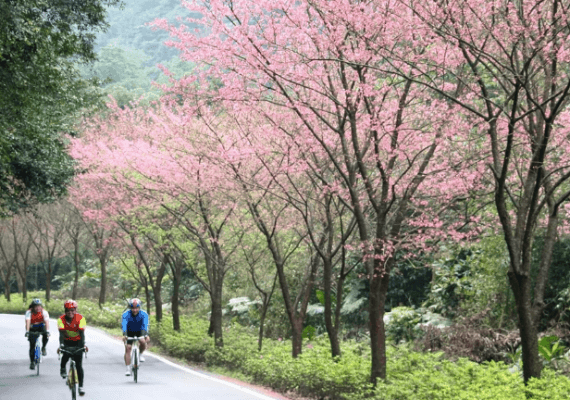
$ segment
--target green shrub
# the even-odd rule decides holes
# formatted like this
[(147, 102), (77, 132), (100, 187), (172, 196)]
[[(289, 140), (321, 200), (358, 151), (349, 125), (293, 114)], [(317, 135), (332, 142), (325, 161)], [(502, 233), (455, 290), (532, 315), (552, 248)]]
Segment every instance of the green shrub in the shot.
[(397, 344), (401, 342), (410, 342), (417, 338), (421, 337), (423, 332), (420, 328), (419, 325), (421, 321), (421, 314), (412, 308), (408, 307), (394, 307), (391, 312), (386, 313), (384, 317), (385, 331), (388, 338)]
[[(294, 391), (303, 396), (339, 400), (523, 400), (532, 396), (533, 400), (558, 400), (567, 399), (570, 388), (570, 379), (547, 369), (543, 372), (543, 379), (531, 380), (526, 387), (519, 374), (510, 372), (508, 366), (501, 362), (475, 363), (462, 358), (455, 362), (446, 359), (442, 353), (415, 352), (407, 345), (389, 346), (387, 350), (387, 380), (379, 383), (374, 390), (369, 383), (370, 365), (370, 350), (367, 342), (347, 341), (342, 342), (342, 358), (332, 359), (328, 340), (325, 335), (305, 342), (302, 353), (296, 358), (291, 357), (291, 341), (265, 339), (262, 352), (257, 351), (257, 337), (255, 332), (235, 323), (224, 329), (224, 348), (215, 348), (213, 338), (207, 335), (209, 322), (203, 318), (181, 316), (181, 332), (173, 331), (171, 316), (166, 315), (160, 324), (152, 319), (150, 333), (154, 343), (159, 345), (170, 355), (228, 371), (238, 376), (283, 392)], [(124, 304), (105, 304), (102, 311), (96, 302), (79, 299), (79, 308), (90, 326), (99, 324), (118, 328)], [(0, 298), (0, 312), (23, 313), (27, 305), (15, 295), (10, 303)], [(54, 300), (47, 305), (48, 311), (52, 308), (54, 317), (62, 308), (63, 300)]]

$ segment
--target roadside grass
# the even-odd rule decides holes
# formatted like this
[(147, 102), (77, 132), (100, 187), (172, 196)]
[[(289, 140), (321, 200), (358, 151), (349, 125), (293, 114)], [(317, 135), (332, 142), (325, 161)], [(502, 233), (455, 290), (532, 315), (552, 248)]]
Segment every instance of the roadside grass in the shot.
[[(370, 358), (368, 343), (352, 341), (342, 342), (343, 357), (332, 360), (327, 337), (318, 337), (304, 343), (302, 354), (295, 358), (291, 358), (291, 341), (264, 339), (262, 352), (257, 350), (257, 334), (235, 323), (224, 328), (224, 348), (215, 348), (213, 339), (206, 334), (210, 323), (203, 318), (181, 316), (181, 330), (177, 332), (172, 329), (172, 317), (167, 314), (159, 324), (152, 316), (150, 333), (153, 344), (153, 351), (200, 366), (210, 372), (227, 376), (247, 382), (265, 386), (283, 393), (293, 393), (310, 398), (336, 400), (497, 400), (524, 400), (528, 398), (550, 400), (566, 400), (570, 391), (570, 379), (545, 368), (542, 379), (532, 380), (525, 386), (519, 374), (510, 372), (507, 364), (493, 362), (478, 364), (465, 359), (452, 362), (444, 358), (442, 353), (421, 353), (413, 351), (405, 345), (388, 346), (387, 357), (387, 380), (372, 388), (368, 381)], [(79, 312), (86, 317), (88, 325), (102, 328), (112, 335), (120, 336), (120, 318), (124, 308), (124, 302), (106, 303), (101, 309), (95, 301), (79, 299)], [(4, 297), (0, 297), (0, 313), (24, 314), (27, 307), (18, 294), (13, 294), (11, 302), (7, 303)], [(53, 300), (45, 305), (52, 318), (61, 315), (64, 301), (54, 292)], [(41, 296), (35, 293), (28, 293), (28, 299)]]

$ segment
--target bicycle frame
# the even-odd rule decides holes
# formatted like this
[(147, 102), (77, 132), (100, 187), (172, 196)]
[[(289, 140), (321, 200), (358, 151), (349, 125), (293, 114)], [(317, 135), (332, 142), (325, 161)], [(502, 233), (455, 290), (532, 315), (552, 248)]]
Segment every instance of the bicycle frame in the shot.
[(130, 345), (132, 346), (131, 353), (131, 364), (130, 362), (133, 378), (135, 383), (139, 382), (138, 381), (138, 370), (140, 359), (139, 340), (146, 338), (144, 337), (127, 337), (127, 341), (131, 340), (134, 342)]
[(85, 351), (85, 348), (81, 348), (74, 351), (70, 351), (62, 348), (60, 350), (60, 359), (62, 353), (70, 355), (70, 366), (66, 381), (66, 383), (71, 391), (72, 396), (72, 400), (76, 400), (78, 389), (79, 382), (75, 360), (73, 358), (77, 353)]

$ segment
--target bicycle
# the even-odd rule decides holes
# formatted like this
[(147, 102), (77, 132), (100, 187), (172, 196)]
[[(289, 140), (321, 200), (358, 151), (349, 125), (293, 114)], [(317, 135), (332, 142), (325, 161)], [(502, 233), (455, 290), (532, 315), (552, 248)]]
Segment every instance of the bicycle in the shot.
[(127, 341), (133, 340), (131, 354), (131, 369), (133, 377), (135, 384), (138, 380), (138, 370), (140, 361), (139, 340), (146, 338), (143, 336), (141, 337), (127, 337)]
[(42, 362), (41, 343), (41, 337), (42, 337), (41, 333), (31, 333), (36, 336), (38, 336), (36, 338), (34, 354), (34, 362), (36, 367), (37, 375), (39, 375), (40, 367), (40, 363)]
[(69, 371), (67, 375), (66, 383), (71, 391), (72, 400), (76, 400), (78, 389), (79, 382), (76, 364), (73, 358), (77, 353), (82, 352), (86, 352), (85, 347), (73, 350), (69, 350), (65, 348), (60, 348), (59, 357), (58, 359), (61, 359), (61, 353), (64, 353), (70, 355), (70, 366)]

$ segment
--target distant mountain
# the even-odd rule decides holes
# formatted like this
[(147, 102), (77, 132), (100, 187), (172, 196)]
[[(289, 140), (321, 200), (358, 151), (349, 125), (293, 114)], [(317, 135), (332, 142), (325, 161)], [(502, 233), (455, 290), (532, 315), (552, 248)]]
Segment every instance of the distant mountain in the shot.
[[(112, 45), (138, 50), (142, 50), (147, 57), (146, 66), (153, 67), (158, 63), (165, 63), (178, 55), (178, 50), (167, 47), (163, 43), (170, 38), (167, 32), (160, 30), (152, 30), (148, 23), (157, 18), (164, 18), (174, 24), (178, 24), (177, 17), (187, 18), (192, 14), (180, 4), (180, 0), (123, 0), (124, 6), (120, 8), (109, 8), (107, 19), (110, 25), (108, 31), (99, 35), (97, 39), (97, 49)], [(192, 28), (196, 27), (185, 23)]]
[[(180, 0), (123, 0), (123, 8), (109, 8), (107, 20), (110, 26), (107, 31), (98, 35), (95, 48), (99, 60), (89, 65), (77, 65), (85, 78), (99, 78), (104, 93), (112, 95), (119, 104), (123, 105), (135, 100), (147, 102), (159, 97), (161, 91), (153, 86), (152, 81), (165, 84), (169, 81), (157, 67), (159, 63), (167, 67), (176, 78), (192, 73), (194, 67), (192, 63), (181, 61), (178, 56), (179, 51), (163, 44), (169, 39), (168, 33), (161, 30), (152, 30), (148, 23), (158, 18), (163, 18), (175, 25), (180, 24), (178, 17), (184, 19), (193, 15), (181, 5)], [(192, 30), (198, 26), (185, 23)]]

